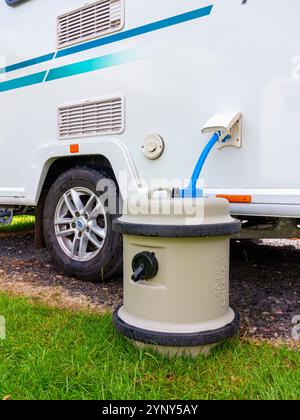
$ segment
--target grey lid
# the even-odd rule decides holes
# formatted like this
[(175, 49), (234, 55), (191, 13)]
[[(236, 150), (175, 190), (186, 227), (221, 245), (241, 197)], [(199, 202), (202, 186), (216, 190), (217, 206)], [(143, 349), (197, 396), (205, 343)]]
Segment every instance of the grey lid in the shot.
[(124, 210), (125, 214), (119, 219), (114, 221), (113, 229), (123, 234), (139, 236), (156, 237), (199, 237), (231, 235), (239, 232), (241, 228), (241, 222), (230, 217), (230, 210), (229, 203), (223, 199), (184, 199), (176, 198), (150, 199), (146, 197), (142, 197), (139, 201), (127, 201), (124, 206)]

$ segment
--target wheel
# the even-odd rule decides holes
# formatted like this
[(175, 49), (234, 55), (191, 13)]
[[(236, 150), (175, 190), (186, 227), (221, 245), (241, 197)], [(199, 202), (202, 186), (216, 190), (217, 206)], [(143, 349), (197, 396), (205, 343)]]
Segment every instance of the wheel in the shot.
[[(115, 217), (119, 216), (118, 211), (113, 215), (106, 209), (108, 198), (113, 198), (114, 191), (117, 201), (119, 197), (117, 187), (110, 174), (104, 171), (87, 167), (77, 167), (69, 170), (61, 175), (52, 186), (47, 196), (44, 209), (43, 226), (46, 246), (56, 267), (65, 273), (83, 280), (99, 282), (120, 274), (122, 267), (122, 239), (120, 235), (112, 230), (112, 223)], [(99, 181), (110, 179), (110, 187), (100, 192), (96, 190)]]

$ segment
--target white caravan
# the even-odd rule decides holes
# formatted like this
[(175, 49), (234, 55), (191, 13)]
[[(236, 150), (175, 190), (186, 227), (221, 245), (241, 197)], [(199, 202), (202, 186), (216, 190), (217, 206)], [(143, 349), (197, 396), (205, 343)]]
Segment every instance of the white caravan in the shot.
[(118, 186), (122, 197), (137, 190), (146, 182), (150, 185), (153, 179), (168, 180), (170, 189), (174, 180), (189, 180), (202, 150), (215, 130), (228, 130), (230, 140), (213, 148), (202, 175), (205, 196), (226, 196), (231, 203), (232, 213), (242, 218), (251, 236), (256, 228), (265, 227), (256, 234), (276, 236), (276, 229), (288, 235), (287, 222), (298, 226), (300, 217), (300, 177), (298, 127), (300, 120), (300, 97), (299, 0), (123, 0), (100, 0), (87, 3), (83, 0), (0, 0), (1, 49), (0, 90), (1, 129), (0, 134), (0, 214), (2, 222), (8, 222), (13, 214), (36, 208), (36, 239), (40, 245), (44, 241), (58, 267), (85, 280), (113, 276), (121, 267), (121, 240), (112, 230), (112, 220), (116, 215), (105, 212), (102, 196), (96, 193), (96, 185), (99, 180), (110, 177)]

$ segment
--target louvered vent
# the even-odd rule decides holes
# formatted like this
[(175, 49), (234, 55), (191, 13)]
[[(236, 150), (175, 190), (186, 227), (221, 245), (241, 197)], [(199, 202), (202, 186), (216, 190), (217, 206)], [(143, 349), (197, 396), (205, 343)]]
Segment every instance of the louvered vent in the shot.
[(59, 135), (61, 138), (76, 137), (81, 137), (97, 135), (121, 134), (124, 130), (124, 102), (122, 98), (118, 97), (119, 98), (109, 98), (109, 99), (92, 102), (88, 102), (59, 108)]
[(100, 0), (76, 10), (63, 15), (58, 18), (58, 48), (63, 48), (67, 46), (85, 41), (89, 39), (98, 37), (116, 31), (121, 30), (124, 24), (124, 10), (123, 0)]

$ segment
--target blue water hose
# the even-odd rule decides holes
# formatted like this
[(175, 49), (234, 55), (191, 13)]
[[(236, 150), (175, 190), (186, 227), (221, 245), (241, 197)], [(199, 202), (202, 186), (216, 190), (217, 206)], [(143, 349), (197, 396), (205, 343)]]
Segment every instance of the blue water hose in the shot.
[[(215, 145), (220, 139), (222, 133), (218, 131), (214, 133), (213, 137), (210, 140), (201, 154), (193, 173), (190, 182), (189, 186), (185, 189), (180, 191), (180, 198), (192, 198), (203, 197), (203, 191), (197, 188), (197, 184), (205, 163), (209, 154)], [(227, 136), (222, 142), (226, 142), (231, 136)]]

